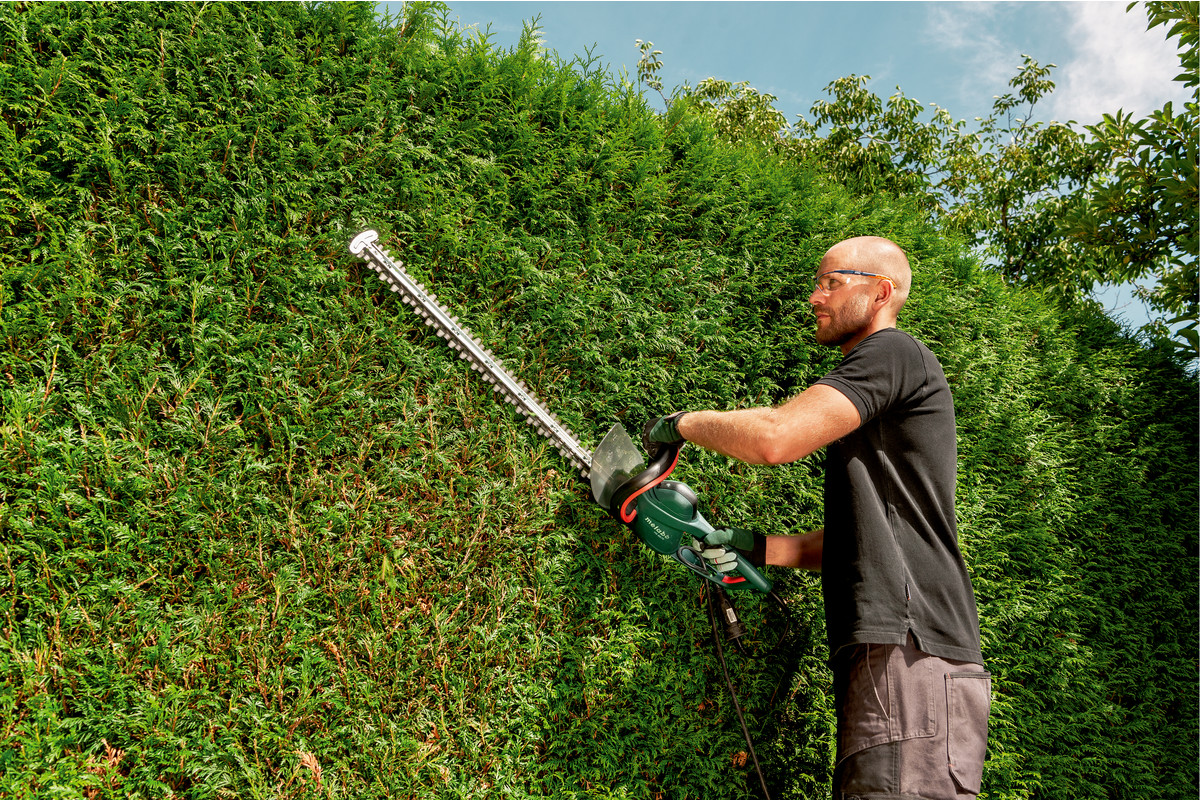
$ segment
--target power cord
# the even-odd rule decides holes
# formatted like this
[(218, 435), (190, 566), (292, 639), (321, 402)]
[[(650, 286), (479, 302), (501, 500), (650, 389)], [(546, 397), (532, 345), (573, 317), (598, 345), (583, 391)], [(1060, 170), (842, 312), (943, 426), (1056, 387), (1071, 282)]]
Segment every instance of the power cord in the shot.
[[(724, 626), (726, 638), (730, 639), (741, 653), (746, 654), (746, 649), (740, 638), (747, 632), (731, 599), (723, 588), (714, 588), (705, 582), (705, 593), (713, 637), (722, 673), (752, 761), (761, 786), (764, 800), (770, 800), (770, 795), (744, 716), (735, 688), (730, 677), (721, 637), (718, 630), (718, 617)], [(772, 652), (778, 651), (790, 631), (792, 620), (790, 608), (776, 592), (772, 591), (768, 595), (784, 612), (784, 629)], [(773, 706), (783, 681), (781, 676), (768, 704)]]

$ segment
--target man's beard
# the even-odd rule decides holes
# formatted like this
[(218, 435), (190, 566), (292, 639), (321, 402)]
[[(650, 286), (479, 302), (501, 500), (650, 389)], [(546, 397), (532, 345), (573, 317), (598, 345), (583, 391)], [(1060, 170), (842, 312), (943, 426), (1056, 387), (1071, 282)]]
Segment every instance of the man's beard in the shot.
[(844, 305), (836, 311), (826, 308), (817, 308), (816, 310), (829, 315), (824, 327), (818, 327), (816, 333), (817, 343), (828, 346), (841, 346), (859, 334), (871, 321), (870, 311), (871, 299), (868, 295), (855, 295)]

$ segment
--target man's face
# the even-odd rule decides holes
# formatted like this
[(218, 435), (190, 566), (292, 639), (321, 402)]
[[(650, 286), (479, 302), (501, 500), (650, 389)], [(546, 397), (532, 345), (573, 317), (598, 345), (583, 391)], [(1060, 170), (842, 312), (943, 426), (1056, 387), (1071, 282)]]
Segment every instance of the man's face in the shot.
[[(835, 274), (823, 276), (818, 286), (810, 296), (809, 301), (816, 316), (816, 338), (819, 344), (829, 346), (840, 346), (851, 340), (871, 323), (873, 316), (871, 312), (873, 282), (850, 275)], [(839, 268), (823, 262), (817, 275)]]

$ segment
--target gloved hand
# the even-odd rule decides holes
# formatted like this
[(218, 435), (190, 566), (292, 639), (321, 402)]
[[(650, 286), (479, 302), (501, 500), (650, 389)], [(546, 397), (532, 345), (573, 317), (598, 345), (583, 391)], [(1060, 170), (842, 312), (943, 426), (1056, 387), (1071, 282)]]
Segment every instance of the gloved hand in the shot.
[(678, 420), (687, 412), (677, 412), (670, 415), (651, 419), (645, 425), (642, 432), (642, 442), (648, 456), (652, 459), (656, 457), (662, 444), (676, 444), (685, 440), (678, 432), (677, 427)]
[(710, 561), (714, 569), (719, 572), (729, 572), (736, 568), (737, 553), (727, 548), (739, 550), (748, 555), (755, 549), (755, 536), (753, 532), (738, 528), (715, 529), (704, 541), (693, 540), (696, 548), (706, 560)]

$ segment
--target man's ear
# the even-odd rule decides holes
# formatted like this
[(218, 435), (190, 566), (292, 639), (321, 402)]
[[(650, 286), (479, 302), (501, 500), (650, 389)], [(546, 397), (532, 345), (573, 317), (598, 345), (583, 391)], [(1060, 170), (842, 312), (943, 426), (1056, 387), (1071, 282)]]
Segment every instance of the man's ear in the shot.
[(896, 291), (894, 286), (890, 280), (878, 280), (874, 300), (874, 306), (878, 309), (887, 308), (891, 303)]

